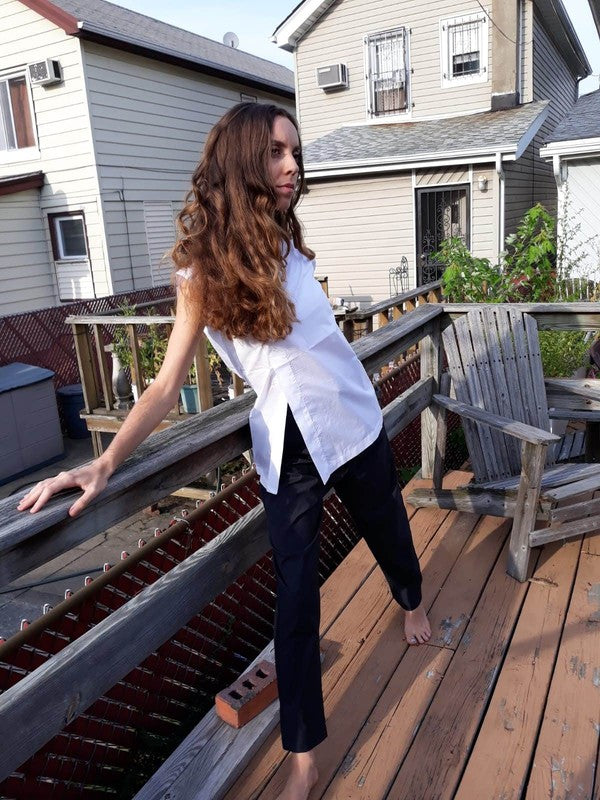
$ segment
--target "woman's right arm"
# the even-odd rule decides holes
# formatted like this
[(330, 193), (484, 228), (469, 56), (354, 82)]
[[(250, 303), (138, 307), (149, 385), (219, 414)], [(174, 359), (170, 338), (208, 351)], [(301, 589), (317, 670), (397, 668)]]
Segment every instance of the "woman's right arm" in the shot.
[(203, 327), (185, 289), (179, 290), (176, 317), (163, 364), (155, 380), (144, 392), (132, 409), (108, 448), (99, 458), (87, 465), (60, 474), (37, 484), (23, 497), (18, 506), (21, 511), (29, 509), (32, 514), (39, 510), (53, 494), (68, 488), (79, 487), (84, 491), (69, 509), (70, 516), (75, 516), (98, 494), (104, 489), (111, 474), (156, 427), (174, 406), (195, 354)]

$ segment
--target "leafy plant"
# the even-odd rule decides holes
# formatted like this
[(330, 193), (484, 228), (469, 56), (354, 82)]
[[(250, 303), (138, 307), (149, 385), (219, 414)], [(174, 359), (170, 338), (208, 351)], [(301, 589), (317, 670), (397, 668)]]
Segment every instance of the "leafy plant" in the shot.
[[(579, 300), (570, 280), (572, 270), (582, 261), (582, 247), (568, 247), (569, 239), (576, 238), (575, 233), (580, 226), (561, 219), (557, 238), (557, 225), (554, 219), (539, 202), (525, 214), (515, 233), (508, 236), (501, 263), (492, 266), (488, 259), (474, 257), (461, 239), (451, 238), (443, 242), (434, 257), (445, 266), (442, 281), (444, 295), (452, 302), (482, 303), (540, 302)], [(540, 331), (540, 344), (544, 373), (548, 377), (567, 377), (589, 361), (589, 342), (584, 331)]]
[[(118, 324), (115, 328), (112, 342), (114, 351), (121, 365), (125, 369), (130, 369), (133, 361), (128, 334), (126, 327)], [(120, 315), (126, 317), (135, 315), (135, 308), (128, 304), (121, 304), (119, 308)]]
[(491, 265), (488, 258), (477, 258), (472, 255), (461, 238), (453, 237), (443, 241), (438, 252), (433, 255), (435, 259), (446, 266), (442, 278), (442, 286), (444, 295), (452, 302), (487, 302), (490, 293), (495, 292), (500, 280), (499, 270)]
[(507, 237), (498, 295), (502, 298), (499, 302), (547, 302), (553, 298), (556, 284), (556, 224), (554, 219), (544, 207), (538, 203), (527, 211), (515, 233)]
[(545, 377), (568, 377), (581, 367), (589, 365), (589, 351), (590, 343), (585, 332), (564, 330), (560, 331), (539, 331), (540, 349)]

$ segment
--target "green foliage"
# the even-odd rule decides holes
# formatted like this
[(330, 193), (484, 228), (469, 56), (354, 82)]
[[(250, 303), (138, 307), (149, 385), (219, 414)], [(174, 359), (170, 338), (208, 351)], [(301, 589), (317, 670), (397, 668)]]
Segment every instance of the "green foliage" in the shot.
[[(507, 237), (502, 262), (494, 266), (487, 259), (474, 257), (459, 237), (445, 240), (433, 257), (445, 267), (442, 279), (444, 296), (451, 302), (493, 303), (566, 301), (580, 299), (569, 288), (569, 278), (574, 265), (573, 258), (581, 259), (580, 251), (572, 251), (570, 260), (566, 254), (565, 239), (571, 235), (563, 222), (558, 240), (556, 221), (539, 202), (525, 214), (515, 233)], [(569, 377), (580, 367), (589, 363), (589, 343), (583, 331), (541, 331), (539, 337), (544, 373), (547, 377)]]
[[(126, 327), (120, 325), (115, 327), (115, 331), (113, 337), (113, 345), (114, 351), (121, 365), (125, 369), (130, 369), (132, 365), (132, 355), (127, 331)], [(123, 304), (118, 307), (121, 316), (135, 316), (135, 308), (128, 304)]]
[(452, 237), (442, 242), (439, 250), (433, 257), (438, 261), (446, 266), (442, 278), (442, 287), (444, 295), (451, 302), (487, 302), (490, 293), (494, 293), (499, 282), (500, 276), (499, 270), (491, 265), (488, 259), (474, 257), (460, 238)]
[(583, 331), (573, 331), (565, 330), (559, 331), (547, 330), (539, 332), (540, 348), (544, 373), (545, 377), (570, 377), (578, 369), (589, 365), (589, 354), (590, 342)]
[(539, 202), (526, 213), (515, 233), (507, 237), (502, 272), (502, 279), (498, 288), (498, 302), (548, 302), (554, 297), (556, 282), (556, 224), (554, 219)]
[[(138, 343), (141, 365), (145, 381), (156, 377), (164, 360), (168, 343), (168, 336), (164, 325), (151, 324), (145, 326), (138, 331)], [(122, 367), (126, 369), (131, 369), (133, 360), (128, 332), (125, 325), (117, 325), (113, 337), (113, 347)], [(221, 359), (211, 344), (207, 341), (208, 361), (210, 369), (215, 375), (221, 387), (223, 386), (222, 365)], [(128, 304), (124, 304), (119, 307), (120, 314), (125, 317), (137, 316), (136, 308)], [(196, 384), (196, 365), (192, 364), (187, 380), (192, 384)], [(157, 315), (155, 307), (150, 307), (145, 313), (149, 316)]]

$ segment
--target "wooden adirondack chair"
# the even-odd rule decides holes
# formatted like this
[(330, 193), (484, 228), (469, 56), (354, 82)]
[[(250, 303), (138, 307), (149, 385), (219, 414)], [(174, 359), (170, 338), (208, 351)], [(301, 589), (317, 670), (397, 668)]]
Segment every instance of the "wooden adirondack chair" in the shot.
[[(435, 394), (433, 400), (439, 412), (437, 451), (433, 489), (414, 489), (407, 501), (418, 506), (431, 505), (513, 518), (508, 566), (508, 573), (520, 581), (526, 580), (531, 547), (600, 528), (600, 498), (592, 499), (594, 490), (600, 490), (600, 463), (555, 463), (561, 448), (559, 437), (550, 433), (549, 417), (572, 418), (600, 422), (600, 390), (592, 387), (593, 381), (544, 381), (536, 321), (530, 316), (507, 306), (476, 307), (443, 330), (442, 336), (449, 370), (443, 376), (441, 394)], [(453, 490), (441, 490), (441, 458), (444, 450), (445, 410), (456, 412), (462, 417), (475, 483)], [(552, 398), (561, 408), (549, 411), (545, 382), (550, 386)], [(446, 396), (450, 375), (456, 399)], [(550, 527), (534, 530), (537, 520), (547, 520)], [(575, 411), (566, 411), (569, 402)]]

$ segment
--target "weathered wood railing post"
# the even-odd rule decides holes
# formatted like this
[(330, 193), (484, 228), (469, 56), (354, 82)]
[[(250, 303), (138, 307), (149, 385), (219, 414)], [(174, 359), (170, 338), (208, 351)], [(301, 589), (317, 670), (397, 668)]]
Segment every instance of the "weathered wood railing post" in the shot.
[[(76, 355), (80, 374), (82, 378), (82, 388), (86, 413), (91, 414), (100, 402), (100, 395), (88, 324), (72, 324)], [(99, 432), (92, 432), (92, 442), (95, 456), (99, 456), (102, 451), (102, 444)]]
[(112, 377), (107, 363), (105, 350), (102, 338), (101, 326), (95, 322), (92, 327), (97, 360), (99, 368), (105, 407), (109, 412), (112, 408), (113, 399), (112, 388)]
[[(431, 333), (422, 339), (420, 343), (420, 373), (422, 379), (432, 377), (435, 394), (439, 391), (442, 368), (441, 322), (439, 317), (431, 322)], [(421, 425), (422, 477), (433, 478), (436, 455), (436, 435), (438, 423), (438, 412), (435, 406), (430, 406), (421, 413)]]
[(208, 343), (205, 335), (203, 333), (200, 338), (194, 361), (197, 382), (197, 386), (199, 410), (203, 411), (213, 407), (213, 402), (212, 389), (210, 375), (210, 369), (208, 357)]
[(144, 379), (140, 353), (139, 342), (137, 336), (136, 327), (133, 323), (126, 326), (132, 357), (132, 364), (131, 368), (132, 374), (132, 381), (137, 388), (138, 400), (145, 388), (145, 383)]

